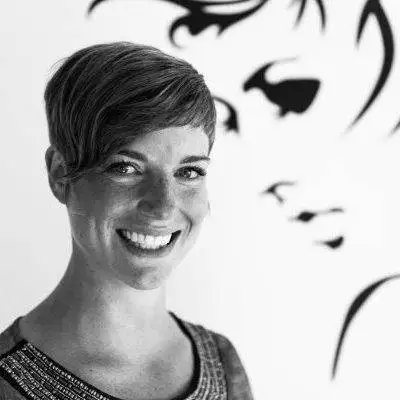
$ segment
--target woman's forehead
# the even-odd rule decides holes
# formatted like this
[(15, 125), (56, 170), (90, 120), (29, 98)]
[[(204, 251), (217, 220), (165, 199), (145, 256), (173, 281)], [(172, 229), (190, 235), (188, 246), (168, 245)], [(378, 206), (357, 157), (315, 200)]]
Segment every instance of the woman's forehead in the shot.
[(208, 155), (209, 143), (208, 137), (202, 128), (196, 128), (187, 126), (181, 127), (171, 127), (152, 131), (137, 137), (131, 142), (119, 150), (118, 154), (129, 156), (139, 159), (145, 162), (155, 162), (160, 161), (173, 164), (178, 163), (189, 157), (194, 157), (206, 159)]

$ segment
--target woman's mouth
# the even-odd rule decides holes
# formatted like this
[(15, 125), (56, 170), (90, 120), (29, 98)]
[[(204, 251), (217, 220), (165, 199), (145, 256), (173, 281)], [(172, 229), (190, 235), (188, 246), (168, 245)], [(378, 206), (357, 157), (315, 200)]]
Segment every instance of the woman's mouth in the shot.
[(165, 250), (173, 246), (177, 239), (181, 231), (175, 231), (175, 232), (163, 235), (153, 235), (145, 234), (124, 229), (121, 229), (116, 231), (126, 244), (128, 244), (130, 249), (138, 250), (142, 253), (153, 254), (160, 254), (165, 252), (162, 250)]

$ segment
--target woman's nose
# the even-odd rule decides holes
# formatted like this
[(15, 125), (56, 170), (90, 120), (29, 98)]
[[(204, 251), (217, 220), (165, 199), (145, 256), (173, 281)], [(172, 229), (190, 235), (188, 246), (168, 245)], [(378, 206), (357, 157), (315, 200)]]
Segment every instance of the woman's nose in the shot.
[(147, 218), (162, 220), (169, 220), (175, 207), (175, 197), (172, 183), (166, 178), (158, 178), (149, 180), (143, 189), (143, 195), (137, 205), (139, 213)]

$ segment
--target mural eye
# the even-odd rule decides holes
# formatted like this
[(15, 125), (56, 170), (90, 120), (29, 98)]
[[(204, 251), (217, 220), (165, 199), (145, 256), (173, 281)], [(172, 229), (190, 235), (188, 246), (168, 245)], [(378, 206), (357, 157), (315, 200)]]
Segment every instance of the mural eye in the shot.
[(275, 62), (271, 62), (260, 68), (244, 83), (243, 88), (245, 92), (255, 88), (261, 90), (268, 100), (279, 107), (279, 116), (283, 117), (290, 111), (298, 114), (305, 113), (309, 108), (315, 99), (320, 86), (320, 81), (317, 79), (298, 79), (296, 78), (284, 80), (277, 83), (273, 83), (268, 81), (266, 74), (271, 67), (275, 64)]

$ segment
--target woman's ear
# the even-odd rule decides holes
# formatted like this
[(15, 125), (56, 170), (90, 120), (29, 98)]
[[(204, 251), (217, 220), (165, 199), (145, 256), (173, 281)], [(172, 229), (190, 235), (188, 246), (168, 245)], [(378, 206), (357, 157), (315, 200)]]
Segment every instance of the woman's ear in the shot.
[(63, 177), (67, 173), (65, 161), (62, 156), (54, 147), (50, 146), (47, 150), (45, 154), (45, 158), (48, 175), (49, 184), (52, 191), (54, 195), (62, 204), (66, 204), (67, 188), (68, 185), (66, 181)]

